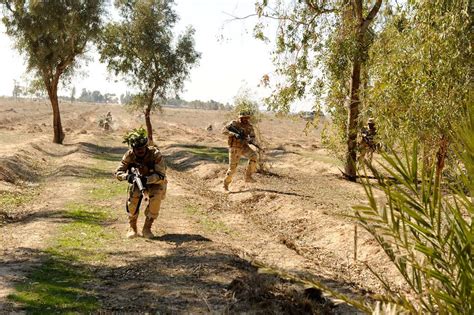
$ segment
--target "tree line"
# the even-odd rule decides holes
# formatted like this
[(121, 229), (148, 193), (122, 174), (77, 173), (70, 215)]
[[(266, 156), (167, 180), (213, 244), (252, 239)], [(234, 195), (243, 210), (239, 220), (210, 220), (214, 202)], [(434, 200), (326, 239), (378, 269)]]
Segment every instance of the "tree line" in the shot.
[[(149, 139), (153, 141), (153, 131), (150, 118), (151, 112), (162, 105), (169, 95), (175, 94), (181, 90), (190, 70), (201, 57), (194, 47), (194, 29), (190, 26), (180, 34), (176, 35), (173, 30), (178, 18), (174, 8), (174, 0), (126, 0), (116, 1), (114, 5), (120, 19), (116, 20), (106, 20), (109, 7), (106, 0), (76, 1), (46, 1), (0, 0), (6, 32), (14, 40), (16, 48), (26, 57), (28, 71), (34, 75), (38, 88), (46, 92), (51, 104), (53, 116), (53, 142), (63, 144), (64, 135), (59, 107), (58, 86), (60, 82), (67, 82), (78, 68), (86, 50), (92, 45), (96, 46), (100, 56), (100, 61), (106, 64), (109, 71), (120, 77), (138, 92), (130, 99), (129, 106), (144, 113)], [(87, 100), (104, 101), (109, 99), (98, 91), (84, 91), (82, 97)]]

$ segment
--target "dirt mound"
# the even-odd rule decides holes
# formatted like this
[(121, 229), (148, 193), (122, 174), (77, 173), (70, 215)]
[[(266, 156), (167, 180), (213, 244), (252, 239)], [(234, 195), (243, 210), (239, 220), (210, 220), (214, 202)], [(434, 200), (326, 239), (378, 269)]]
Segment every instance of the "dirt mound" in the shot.
[(38, 164), (33, 157), (23, 154), (16, 154), (16, 155), (9, 157), (0, 158), (0, 181), (4, 181), (11, 184), (20, 185), (25, 182), (32, 182), (36, 181), (37, 177), (37, 173), (39, 170)]
[(317, 295), (311, 290), (303, 290), (290, 282), (286, 282), (277, 277), (268, 275), (255, 273), (236, 278), (228, 285), (228, 289), (233, 295), (237, 302), (230, 307), (231, 312), (240, 312), (248, 309), (245, 304), (251, 303), (263, 313), (268, 314), (332, 314), (331, 310), (334, 306), (330, 301), (322, 297), (320, 291)]

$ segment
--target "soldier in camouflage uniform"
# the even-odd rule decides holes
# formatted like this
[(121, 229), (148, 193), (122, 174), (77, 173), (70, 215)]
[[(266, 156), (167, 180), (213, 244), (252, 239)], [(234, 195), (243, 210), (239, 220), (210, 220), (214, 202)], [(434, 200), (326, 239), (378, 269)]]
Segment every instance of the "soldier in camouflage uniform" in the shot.
[(254, 142), (255, 138), (255, 133), (253, 127), (250, 122), (251, 115), (247, 112), (240, 112), (238, 120), (234, 120), (227, 124), (223, 129), (223, 134), (228, 135), (229, 155), (229, 167), (227, 171), (223, 186), (226, 191), (228, 191), (230, 182), (231, 183), (241, 157), (245, 156), (249, 159), (245, 175), (245, 182), (255, 182), (251, 175), (256, 171), (257, 155), (256, 151), (249, 146), (249, 143)]
[(371, 163), (373, 155), (377, 148), (377, 143), (376, 145), (375, 139), (377, 132), (375, 125), (375, 122), (373, 118), (369, 118), (367, 122), (367, 126), (361, 130), (361, 138), (359, 144), (359, 162), (361, 163), (367, 159), (369, 163)]
[[(161, 202), (165, 197), (167, 184), (166, 173), (166, 166), (164, 158), (157, 147), (147, 145), (147, 138), (146, 131), (142, 128), (135, 129), (124, 137), (124, 143), (128, 143), (131, 148), (124, 155), (115, 173), (116, 178), (121, 181), (125, 180), (129, 181), (128, 196), (126, 207), (129, 217), (129, 221), (130, 227), (127, 233), (127, 238), (133, 238), (137, 236), (137, 221), (139, 212), (139, 208), (142, 201), (148, 202), (144, 213), (146, 218), (142, 231), (143, 238), (153, 238), (154, 236), (151, 230), (152, 225), (158, 216), (160, 208)], [(132, 166), (139, 170), (140, 178), (146, 189), (143, 195), (135, 182), (136, 175), (131, 172)]]

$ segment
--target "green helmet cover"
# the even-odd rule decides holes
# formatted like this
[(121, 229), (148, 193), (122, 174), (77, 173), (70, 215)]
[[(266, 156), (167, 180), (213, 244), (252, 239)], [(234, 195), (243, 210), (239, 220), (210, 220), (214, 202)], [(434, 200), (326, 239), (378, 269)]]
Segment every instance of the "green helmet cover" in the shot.
[(142, 127), (134, 129), (126, 134), (123, 138), (123, 143), (127, 143), (130, 147), (134, 148), (138, 148), (146, 146), (148, 142), (147, 134), (146, 130)]

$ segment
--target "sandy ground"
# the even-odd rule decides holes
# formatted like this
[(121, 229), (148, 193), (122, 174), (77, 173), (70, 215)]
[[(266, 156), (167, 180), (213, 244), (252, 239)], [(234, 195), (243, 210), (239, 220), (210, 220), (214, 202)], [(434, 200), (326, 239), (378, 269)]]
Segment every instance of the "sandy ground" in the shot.
[[(259, 274), (255, 263), (272, 266), (286, 272), (313, 278), (336, 290), (362, 298), (369, 298), (371, 294), (384, 292), (377, 280), (365, 266), (366, 262), (382, 272), (397, 286), (401, 283), (380, 249), (370, 237), (359, 229), (357, 255), (354, 261), (354, 222), (343, 216), (351, 213), (351, 207), (364, 202), (364, 192), (359, 184), (347, 182), (340, 177), (339, 164), (320, 144), (318, 128), (304, 133), (305, 121), (267, 115), (258, 125), (265, 143), (268, 173), (256, 175), (257, 183), (243, 183), (244, 163), (240, 167), (229, 194), (223, 191), (222, 182), (226, 169), (226, 138), (219, 133), (223, 123), (231, 118), (228, 112), (165, 108), (163, 112), (154, 114), (155, 140), (167, 159), (169, 181), (168, 192), (154, 231), (157, 236), (154, 240), (116, 238), (109, 241), (103, 251), (108, 259), (88, 266), (99, 280), (88, 288), (97, 296), (104, 311), (195, 313), (261, 312), (266, 313), (354, 313), (353, 309), (332, 299), (310, 296), (304, 286), (273, 276)], [(53, 145), (50, 107), (44, 102), (12, 102), (0, 99), (0, 192), (30, 192), (30, 199), (17, 206), (0, 205), (1, 258), (0, 273), (0, 311), (19, 311), (23, 306), (11, 302), (7, 297), (35, 265), (40, 264), (52, 236), (57, 234), (65, 220), (60, 214), (66, 204), (83, 200), (89, 186), (84, 178), (98, 175), (110, 178), (120, 155), (127, 151), (120, 139), (127, 130), (144, 124), (143, 117), (127, 112), (119, 105), (62, 104), (62, 115), (66, 138), (64, 145)], [(126, 218), (123, 209), (124, 196), (102, 202), (120, 218), (106, 227), (122, 236), (126, 230)], [(93, 154), (108, 154), (114, 157), (92, 175), (88, 171), (94, 163)], [(104, 131), (98, 127), (97, 120), (108, 111), (113, 115), (112, 131)], [(205, 130), (211, 124), (212, 131)]]

